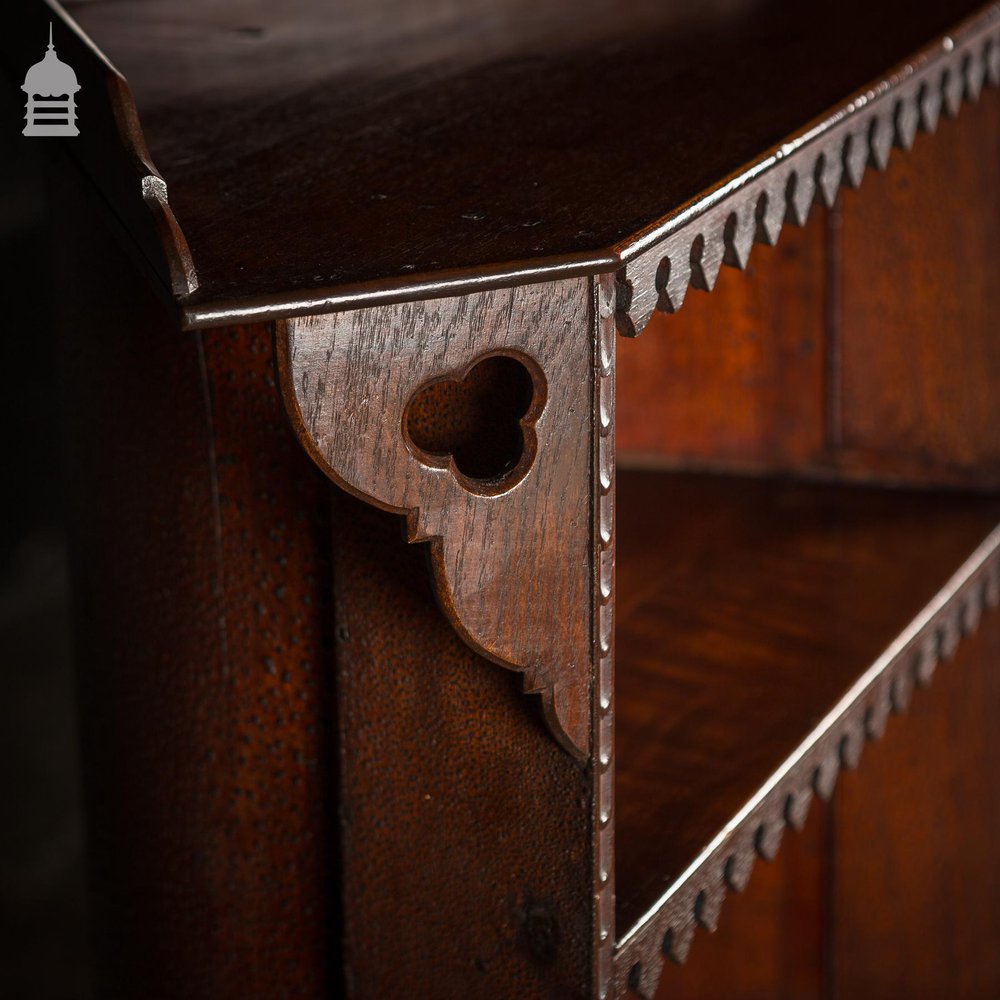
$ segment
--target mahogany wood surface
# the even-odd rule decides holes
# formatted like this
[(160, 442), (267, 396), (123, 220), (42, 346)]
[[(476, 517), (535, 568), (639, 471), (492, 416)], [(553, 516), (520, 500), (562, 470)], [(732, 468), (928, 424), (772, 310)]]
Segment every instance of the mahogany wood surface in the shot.
[(427, 571), (427, 546), (404, 544), (401, 519), (377, 510), (339, 490), (331, 490), (337, 537), (335, 572), (344, 892), (345, 977), (351, 997), (404, 999), (418, 996), (463, 1000), (474, 997), (584, 998), (596, 995), (592, 977), (592, 838), (593, 780), (589, 767), (558, 746), (547, 730), (538, 698), (525, 698), (518, 677), (477, 655), (460, 639), (437, 607)]
[(1000, 729), (996, 722), (1000, 699), (1000, 625), (995, 614), (959, 646), (954, 662), (940, 666), (930, 691), (916, 691), (907, 714), (855, 773), (846, 776), (836, 804), (836, 831), (831, 919), (836, 996), (846, 998), (905, 996), (925, 1000), (945, 996), (961, 1000), (979, 1000), (1000, 995), (1000, 866), (996, 854), (997, 832), (1000, 828)]
[(106, 998), (301, 1000), (340, 995), (339, 938), (331, 931), (339, 906), (331, 679), (333, 630), (328, 485), (300, 448), (287, 422), (276, 386), (271, 336), (263, 327), (218, 331), (213, 337), (179, 332), (173, 312), (154, 296), (100, 216), (79, 216), (92, 206), (83, 184), (55, 204), (66, 227), (57, 246), (61, 312), (62, 392), (67, 409), (75, 636), (91, 893), (88, 929), (94, 950), (95, 995)]
[(1000, 964), (994, 938), (1000, 922), (1000, 867), (993, 859), (1000, 793), (996, 768), (989, 765), (997, 758), (995, 715), (1000, 699), (996, 667), (1000, 653), (1000, 620), (993, 616), (960, 645), (953, 660), (939, 667), (930, 691), (915, 690), (905, 713), (891, 722), (883, 739), (866, 749), (861, 767), (842, 776), (831, 804), (816, 803), (802, 831), (787, 834), (774, 863), (758, 865), (744, 893), (727, 901), (715, 934), (698, 936), (685, 965), (665, 967), (656, 1000), (806, 1000), (879, 1000), (896, 997), (984, 999), (1000, 992)]
[(743, 276), (724, 268), (710, 297), (694, 289), (678, 314), (655, 313), (642, 338), (621, 338), (618, 348), (618, 446), (620, 461), (628, 465), (798, 471), (852, 479), (994, 486), (1000, 483), (1000, 447), (995, 429), (1000, 423), (1000, 349), (996, 318), (1000, 311), (1000, 285), (995, 279), (1000, 236), (1000, 90), (988, 88), (953, 119), (942, 119), (935, 136), (917, 134), (912, 151), (897, 156), (884, 174), (873, 171), (858, 191), (844, 190), (832, 211), (816, 205), (805, 228), (785, 227), (777, 247), (756, 247)]
[(966, 106), (956, 121), (943, 121), (936, 137), (919, 136), (910, 155), (901, 157), (885, 174), (871, 177), (863, 191), (845, 192), (842, 201), (839, 378), (840, 448), (844, 464), (882, 468), (903, 476), (916, 467), (937, 468), (939, 478), (970, 478), (1000, 484), (1000, 283), (996, 281), (1000, 249), (1000, 90), (987, 88), (977, 104)]
[(618, 371), (617, 425), (619, 460), (631, 465), (714, 466), (749, 469), (786, 469), (820, 464), (826, 453), (827, 211), (817, 206), (805, 228), (788, 227), (776, 247), (757, 247), (744, 274), (723, 269), (712, 295), (693, 290), (678, 314), (655, 313), (641, 338), (619, 338), (617, 357)]
[(894, 639), (1000, 520), (1000, 499), (770, 481), (618, 471), (617, 694), (617, 900), (620, 937), (645, 913)]
[[(399, 279), (536, 260), (610, 268), (609, 250), (722, 180), (874, 80), (982, 5), (968, 0), (874, 4), (847, 0), (832, 14), (785, 0), (727, 2), (534, 4), (521, 0), (467, 4), (337, 3), (308, 0), (267, 5), (246, 0), (221, 9), (190, 0), (70, 5), (66, 7), (131, 83), (153, 160), (168, 183), (173, 208), (190, 246), (201, 281), (189, 304)], [(19, 37), (10, 57), (29, 66), (36, 40)], [(278, 244), (261, 242), (260, 233), (281, 234)]]
[[(728, 898), (719, 918), (718, 927), (712, 934), (698, 934), (684, 964), (666, 963), (655, 1000), (832, 1000), (828, 988), (830, 922), (827, 908), (831, 853), (829, 847), (834, 804), (815, 802), (801, 831), (788, 832), (775, 859), (757, 865), (744, 892)], [(864, 998), (863, 990), (849, 996)]]
[[(949, 27), (975, 4), (846, 4), (829, 20), (784, 0), (559, 7), (512, 0), (467, 5), (236, 3), (223, 10), (185, 0), (70, 5), (133, 82), (153, 156), (108, 175), (177, 237), (152, 161), (163, 171), (198, 268), (160, 288), (94, 190), (66, 209), (82, 213), (57, 262), (80, 315), (67, 318), (67, 396), (82, 419), (72, 430), (81, 682), (101, 996), (280, 997), (586, 997), (655, 991), (661, 957), (685, 958), (695, 923), (714, 928), (726, 887), (743, 888), (754, 853), (772, 858), (785, 827), (804, 824), (814, 788), (821, 796), (908, 697), (914, 670), (887, 677), (879, 702), (808, 761), (807, 786), (781, 798), (767, 822), (750, 813), (740, 851), (640, 926), (707, 850), (1000, 520), (1000, 498), (614, 469), (614, 323), (631, 321), (631, 277), (610, 274), (636, 236)], [(749, 283), (725, 277), (715, 295), (676, 317), (656, 313), (644, 343), (623, 345), (619, 442), (628, 461), (987, 486), (1000, 482), (997, 310), (999, 96), (994, 91), (864, 195), (833, 204), (843, 170), (879, 164), (915, 120), (872, 119), (866, 141), (811, 164), (828, 205), (774, 250), (755, 250)], [(906, 980), (915, 995), (962, 963), (957, 989), (974, 998), (998, 971), (953, 925), (956, 910), (995, 927), (994, 874), (960, 892), (949, 868), (918, 886), (919, 914), (907, 912), (904, 887), (964, 838), (961, 814), (936, 817), (935, 802), (974, 803), (993, 789), (979, 765), (996, 682), (981, 679), (967, 729), (958, 692), (931, 731), (937, 798), (886, 791), (887, 816), (871, 820), (873, 791), (845, 793), (844, 825), (810, 824), (801, 852), (764, 882), (759, 959), (742, 979), (766, 995), (894, 985), (879, 954), (903, 960), (908, 942), (943, 942)], [(313, 316), (194, 334), (177, 329), (202, 304), (461, 271), (484, 283), (470, 296), (433, 297)], [(721, 224), (709, 249), (676, 240), (694, 286), (712, 287), (722, 261), (744, 268), (751, 238), (769, 242), (768, 221), (720, 202), (704, 218)], [(946, 627), (927, 628), (928, 672), (982, 608), (954, 599)], [(983, 83), (985, 66), (941, 68), (933, 95), (952, 104)], [(658, 256), (637, 253), (629, 272), (647, 301), (665, 291)], [(117, 135), (121, 82), (112, 76), (93, 139)], [(816, 194), (808, 184), (780, 192), (802, 223)], [(619, 963), (611, 969), (612, 856), (617, 860)], [(985, 854), (1000, 818), (990, 806), (969, 841)], [(915, 744), (875, 785), (920, 769)], [(894, 868), (893, 845), (927, 826)], [(618, 586), (614, 597), (614, 504), (619, 505)], [(1000, 47), (976, 41), (996, 78)], [(93, 64), (84, 90), (96, 96), (104, 73)], [(512, 289), (486, 281), (498, 263)], [(21, 40), (0, 43), (8, 64)]]

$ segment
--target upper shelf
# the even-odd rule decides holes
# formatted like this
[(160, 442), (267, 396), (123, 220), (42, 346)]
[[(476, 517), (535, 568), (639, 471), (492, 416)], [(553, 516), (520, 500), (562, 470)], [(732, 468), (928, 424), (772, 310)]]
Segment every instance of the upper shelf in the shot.
[[(572, 272), (614, 270), (629, 253), (657, 238), (666, 221), (761, 163), (792, 136), (811, 141), (810, 124), (828, 123), (866, 89), (907, 71), (907, 60), (948, 51), (944, 33), (999, 24), (1000, 7), (967, 0), (854, 0), (808, 8), (791, 0), (643, 0), (627, 5), (611, 0), (550, 4), (526, 0), (478, 0), (463, 4), (312, 0), (205, 2), (201, 0), (122, 0), (113, 4), (72, 0), (64, 6), (131, 85), (150, 157), (169, 187), (170, 206), (192, 254), (187, 286), (174, 285), (192, 325), (412, 296)], [(33, 21), (49, 17), (42, 0), (29, 0), (35, 6), (9, 57), (28, 66), (44, 49)], [(79, 98), (81, 133), (87, 129), (88, 94)], [(173, 228), (160, 226), (166, 242), (183, 243)], [(118, 112), (119, 130), (138, 129)]]

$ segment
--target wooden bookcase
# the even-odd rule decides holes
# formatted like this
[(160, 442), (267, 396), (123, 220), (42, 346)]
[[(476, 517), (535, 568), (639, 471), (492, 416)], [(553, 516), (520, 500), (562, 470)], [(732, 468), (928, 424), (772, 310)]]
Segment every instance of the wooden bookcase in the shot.
[(99, 3), (25, 1), (0, 53), (11, 82), (41, 55), (50, 20), (57, 53), (78, 75), (78, 137), (45, 141), (70, 456), (75, 602), (98, 995), (161, 998), (475, 997), (570, 998), (994, 996), (1000, 991), (997, 734), (1000, 574), (1000, 5), (848, 1), (807, 15), (791, 2), (545, 6), (512, 0), (467, 5)]

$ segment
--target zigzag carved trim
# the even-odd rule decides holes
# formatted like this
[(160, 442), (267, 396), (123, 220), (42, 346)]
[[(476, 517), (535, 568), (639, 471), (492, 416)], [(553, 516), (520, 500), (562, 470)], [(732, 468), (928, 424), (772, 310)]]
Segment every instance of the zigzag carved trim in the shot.
[(618, 944), (615, 959), (616, 996), (634, 993), (650, 1000), (655, 994), (665, 956), (680, 964), (685, 960), (697, 925), (714, 931), (727, 888), (742, 892), (749, 879), (756, 855), (769, 860), (776, 855), (786, 825), (798, 830), (804, 824), (814, 793), (827, 800), (833, 791), (841, 767), (855, 768), (867, 739), (878, 739), (884, 732), (889, 714), (905, 712), (915, 685), (928, 685), (939, 661), (951, 659), (962, 636), (976, 631), (984, 608), (1000, 605), (1000, 527), (996, 528), (906, 630), (862, 676), (767, 783), (653, 908)]
[(985, 82), (1000, 87), (1000, 5), (995, 4), (958, 30), (840, 108), (797, 133), (759, 162), (677, 212), (655, 236), (656, 244), (618, 270), (616, 311), (618, 331), (627, 337), (640, 334), (655, 311), (676, 312), (683, 304), (689, 285), (708, 292), (714, 287), (722, 263), (744, 270), (754, 242), (775, 245), (785, 222), (804, 225), (817, 196), (827, 207), (833, 205), (842, 182), (857, 188), (869, 164), (884, 171), (894, 146), (909, 151), (918, 128), (933, 134), (942, 111), (954, 117), (964, 99), (977, 100)]

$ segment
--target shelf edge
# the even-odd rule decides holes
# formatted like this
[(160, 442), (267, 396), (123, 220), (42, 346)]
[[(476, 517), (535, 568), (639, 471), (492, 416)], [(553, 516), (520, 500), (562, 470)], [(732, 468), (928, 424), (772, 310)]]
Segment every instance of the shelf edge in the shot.
[[(774, 244), (785, 221), (803, 225), (816, 198), (831, 204), (843, 182), (857, 186), (869, 164), (885, 170), (893, 145), (908, 150), (919, 127), (933, 133), (942, 109), (953, 117), (964, 99), (975, 100), (985, 83), (1000, 87), (1000, 2), (993, 2), (917, 53), (713, 186), (616, 244), (589, 252), (503, 262), (489, 266), (413, 275), (365, 284), (276, 292), (256, 297), (192, 301), (199, 289), (196, 265), (184, 234), (168, 203), (167, 184), (150, 158), (136, 104), (126, 79), (56, 0), (45, 0), (40, 7), (58, 18), (87, 52), (89, 73), (102, 75), (119, 142), (128, 162), (115, 170), (125, 190), (104, 181), (98, 184), (174, 294), (185, 329), (204, 328), (339, 311), (372, 305), (435, 298), (575, 276), (616, 273), (616, 313), (619, 332), (630, 337), (642, 331), (655, 311), (677, 311), (690, 286), (711, 291), (722, 263), (744, 269), (754, 242)], [(147, 219), (138, 218), (137, 202), (144, 202)], [(86, 171), (97, 183), (102, 172)]]
[(994, 2), (846, 100), (644, 231), (614, 247), (625, 265), (617, 272), (617, 326), (622, 336), (639, 336), (656, 312), (673, 313), (680, 309), (691, 286), (705, 292), (713, 290), (722, 264), (744, 271), (754, 244), (775, 245), (785, 224), (804, 225), (816, 199), (831, 208), (843, 184), (858, 188), (869, 165), (884, 172), (894, 147), (908, 152), (919, 129), (932, 135), (943, 112), (955, 118), (964, 100), (976, 101), (985, 85), (1000, 87), (1000, 4)]
[(976, 631), (984, 610), (1000, 605), (1000, 525), (990, 533), (936, 595), (856, 681), (779, 768), (640, 919), (617, 940), (615, 956), (615, 996), (634, 994), (653, 1000), (665, 958), (684, 963), (697, 925), (714, 931), (727, 888), (740, 893), (749, 881), (756, 855), (770, 861), (777, 853), (786, 826), (798, 830), (805, 823), (814, 793), (826, 801), (832, 794), (841, 768), (853, 769), (858, 763), (866, 741), (881, 738), (890, 714), (906, 712), (914, 686), (927, 687), (939, 662), (952, 659), (961, 638)]

